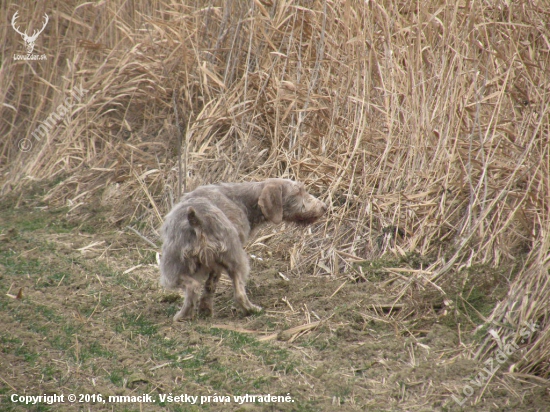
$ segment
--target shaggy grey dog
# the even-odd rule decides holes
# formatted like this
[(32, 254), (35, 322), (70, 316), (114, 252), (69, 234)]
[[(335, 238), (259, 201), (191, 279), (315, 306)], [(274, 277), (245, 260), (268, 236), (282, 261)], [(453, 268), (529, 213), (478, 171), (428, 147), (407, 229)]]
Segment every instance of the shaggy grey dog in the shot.
[(213, 296), (221, 274), (225, 273), (232, 279), (234, 287), (234, 297), (237, 304), (246, 314), (260, 311), (261, 307), (251, 303), (246, 295), (245, 286), (249, 272), (248, 258), (243, 247), (253, 229), (267, 221), (277, 224), (284, 221), (306, 224), (312, 223), (324, 214), (327, 209), (326, 204), (306, 192), (304, 185), (287, 179), (268, 179), (262, 182), (238, 183), (224, 183), (199, 187), (193, 191), (184, 195), (179, 203), (167, 215), (161, 231), (163, 241), (162, 256), (160, 261), (161, 285), (168, 288), (185, 288), (185, 299), (182, 309), (174, 316), (174, 320), (194, 318), (201, 281), (207, 280), (198, 307), (200, 312), (207, 315), (213, 315)]

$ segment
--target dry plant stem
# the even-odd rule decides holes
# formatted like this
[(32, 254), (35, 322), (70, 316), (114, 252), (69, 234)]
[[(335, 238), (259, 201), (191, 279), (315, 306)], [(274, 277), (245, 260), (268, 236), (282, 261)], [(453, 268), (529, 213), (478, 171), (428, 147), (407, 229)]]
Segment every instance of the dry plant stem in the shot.
[(126, 226), (127, 229), (131, 231), (137, 235), (150, 245), (155, 249), (158, 249), (159, 247), (149, 239), (140, 233), (135, 229), (129, 226)]
[(182, 140), (180, 125), (176, 100), (176, 92), (178, 89), (176, 88), (172, 95), (172, 103), (175, 115), (177, 144), (177, 153), (178, 177), (177, 184), (176, 197), (178, 200), (181, 198), (182, 192)]

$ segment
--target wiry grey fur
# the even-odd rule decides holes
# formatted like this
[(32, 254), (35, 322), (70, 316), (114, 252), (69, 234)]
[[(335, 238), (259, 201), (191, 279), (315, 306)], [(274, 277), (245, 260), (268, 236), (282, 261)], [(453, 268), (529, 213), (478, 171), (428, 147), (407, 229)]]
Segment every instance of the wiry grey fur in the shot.
[(327, 208), (326, 204), (306, 192), (304, 185), (287, 179), (268, 179), (262, 182), (238, 183), (226, 183), (204, 186), (184, 195), (181, 200), (167, 215), (161, 230), (163, 240), (162, 255), (160, 262), (161, 278), (161, 285), (168, 288), (185, 288), (185, 299), (183, 307), (175, 316), (174, 320), (190, 318), (194, 316), (201, 281), (206, 280), (204, 291), (199, 304), (199, 311), (208, 315), (213, 315), (213, 295), (222, 272), (227, 274), (233, 281), (236, 304), (247, 314), (261, 310), (261, 308), (251, 303), (246, 294), (245, 285), (249, 272), (248, 259), (243, 247), (253, 229), (267, 221), (278, 223), (285, 221), (307, 224), (313, 222), (324, 214)]

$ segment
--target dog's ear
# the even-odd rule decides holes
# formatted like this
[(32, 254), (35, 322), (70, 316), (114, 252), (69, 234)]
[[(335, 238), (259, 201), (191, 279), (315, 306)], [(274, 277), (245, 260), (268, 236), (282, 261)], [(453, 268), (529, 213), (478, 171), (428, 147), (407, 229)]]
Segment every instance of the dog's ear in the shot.
[(276, 224), (281, 223), (283, 215), (282, 192), (282, 185), (274, 183), (269, 183), (264, 186), (259, 198), (258, 203), (265, 218)]
[(201, 225), (201, 221), (200, 220), (196, 214), (196, 212), (193, 207), (190, 206), (187, 211), (187, 217), (189, 222), (192, 227), (197, 227)]

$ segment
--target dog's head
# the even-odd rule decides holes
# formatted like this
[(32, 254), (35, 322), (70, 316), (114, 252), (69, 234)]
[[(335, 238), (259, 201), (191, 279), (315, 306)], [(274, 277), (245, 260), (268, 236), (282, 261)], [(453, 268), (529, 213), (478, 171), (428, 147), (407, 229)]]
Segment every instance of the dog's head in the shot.
[(303, 184), (286, 179), (270, 179), (266, 181), (259, 198), (258, 203), (266, 219), (274, 223), (279, 223), (283, 220), (305, 225), (313, 223), (323, 215), (327, 209), (327, 205), (307, 192)]

